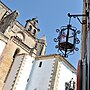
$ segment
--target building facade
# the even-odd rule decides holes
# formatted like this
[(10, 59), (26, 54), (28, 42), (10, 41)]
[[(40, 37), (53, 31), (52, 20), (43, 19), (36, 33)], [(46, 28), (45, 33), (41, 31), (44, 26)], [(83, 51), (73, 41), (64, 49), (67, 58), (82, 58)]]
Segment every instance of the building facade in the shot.
[(36, 59), (33, 63), (32, 69), (30, 75), (26, 88), (26, 90), (76, 90), (76, 69), (65, 59), (59, 55), (58, 54), (55, 54), (51, 55), (47, 55), (36, 57)]
[(22, 54), (23, 53), (28, 54), (33, 57), (37, 56), (38, 55), (43, 55), (45, 54), (46, 44), (47, 46), (46, 41), (46, 37), (44, 36), (40, 38), (42, 39), (37, 39), (38, 32), (41, 30), (37, 27), (38, 22), (39, 21), (35, 19), (37, 18), (34, 18), (27, 20), (25, 26), (22, 25), (16, 20), (19, 14), (17, 11), (13, 11), (11, 10), (5, 5), (0, 1), (0, 90), (2, 90), (7, 80), (9, 74), (11, 70), (15, 60), (15, 56), (18, 54)]
[(32, 66), (33, 62), (34, 59), (36, 59), (28, 54), (19, 54), (21, 55), (17, 55), (15, 58), (14, 62), (12, 66), (11, 71), (10, 71), (5, 84), (3, 88), (3, 90), (25, 90), (29, 76)]
[(10, 10), (7, 6), (0, 1), (0, 90), (68, 90), (68, 88), (75, 90), (76, 74), (76, 69), (65, 59), (59, 55), (55, 54), (51, 55), (45, 55), (47, 45), (46, 38), (47, 37), (43, 36), (39, 39), (37, 37), (40, 30), (37, 25), (38, 24), (38, 20), (35, 18), (34, 18), (27, 20), (25, 26), (24, 26), (17, 21), (17, 18), (19, 14), (19, 12), (15, 10), (15, 11)]

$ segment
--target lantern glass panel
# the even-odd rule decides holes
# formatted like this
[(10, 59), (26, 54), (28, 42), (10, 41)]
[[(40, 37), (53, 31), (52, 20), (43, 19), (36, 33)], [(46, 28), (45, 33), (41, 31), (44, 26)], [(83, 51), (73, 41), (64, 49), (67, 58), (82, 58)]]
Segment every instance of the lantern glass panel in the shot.
[(69, 37), (68, 40), (69, 43), (74, 44), (74, 37)]
[(66, 42), (67, 32), (67, 30), (62, 30), (61, 32), (60, 39), (60, 43), (62, 43)]
[(74, 32), (76, 31), (72, 30), (69, 29), (69, 37), (74, 36)]
[(68, 41), (69, 43), (74, 44), (74, 39), (75, 31), (73, 30), (69, 30), (69, 34)]

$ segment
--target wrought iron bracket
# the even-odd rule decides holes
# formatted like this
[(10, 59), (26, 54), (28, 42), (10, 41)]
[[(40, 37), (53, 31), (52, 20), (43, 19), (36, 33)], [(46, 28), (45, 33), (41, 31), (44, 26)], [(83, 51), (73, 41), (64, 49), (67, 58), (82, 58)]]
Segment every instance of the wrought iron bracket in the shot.
[(68, 12), (68, 16), (70, 19), (69, 24), (70, 22), (72, 17), (75, 18), (77, 18), (80, 23), (82, 24), (86, 24), (86, 22), (81, 22), (80, 18), (78, 17), (89, 17), (89, 12), (85, 13), (87, 14), (78, 14), (72, 15), (69, 13)]

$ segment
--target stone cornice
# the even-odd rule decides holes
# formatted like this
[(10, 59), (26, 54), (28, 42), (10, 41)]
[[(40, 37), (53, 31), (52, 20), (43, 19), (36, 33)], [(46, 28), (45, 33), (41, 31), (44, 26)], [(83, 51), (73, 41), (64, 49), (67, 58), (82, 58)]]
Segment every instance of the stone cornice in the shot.
[(75, 67), (68, 61), (63, 57), (58, 54), (53, 54), (49, 55), (37, 56), (35, 60), (43, 60), (47, 59), (48, 60), (52, 58), (58, 58), (60, 62), (61, 61), (62, 61), (68, 66), (76, 73), (77, 72)]
[(35, 40), (37, 39), (26, 30), (24, 30), (25, 33), (33, 39)]
[(1, 6), (7, 10), (8, 12), (12, 12), (12, 10), (6, 6), (3, 2), (0, 1)]
[(6, 44), (9, 38), (4, 35), (4, 34), (0, 32), (0, 40), (4, 41)]
[(14, 36), (12, 37), (11, 38), (12, 41), (23, 49), (30, 54), (33, 54), (31, 53), (36, 54), (33, 52), (35, 48), (31, 48), (25, 44), (24, 44), (20, 38), (16, 36), (17, 37)]

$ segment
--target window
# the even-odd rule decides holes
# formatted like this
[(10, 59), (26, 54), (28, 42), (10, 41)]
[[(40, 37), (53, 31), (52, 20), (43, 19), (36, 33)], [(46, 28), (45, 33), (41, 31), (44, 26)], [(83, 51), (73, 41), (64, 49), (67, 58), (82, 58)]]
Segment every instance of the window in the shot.
[(36, 21), (34, 21), (34, 25), (36, 25)]
[(31, 24), (28, 29), (28, 31), (31, 31), (32, 27)]
[(42, 62), (40, 62), (39, 65), (40, 68), (42, 66)]
[(20, 51), (21, 50), (17, 48), (13, 56), (14, 59), (15, 57)]
[(34, 28), (33, 33), (34, 36), (36, 34), (36, 30)]
[(25, 39), (25, 35), (22, 31), (18, 31), (20, 32), (17, 32), (16, 36), (19, 40), (24, 41)]

